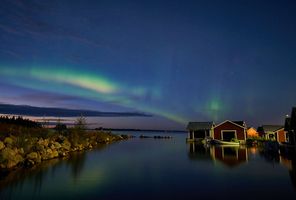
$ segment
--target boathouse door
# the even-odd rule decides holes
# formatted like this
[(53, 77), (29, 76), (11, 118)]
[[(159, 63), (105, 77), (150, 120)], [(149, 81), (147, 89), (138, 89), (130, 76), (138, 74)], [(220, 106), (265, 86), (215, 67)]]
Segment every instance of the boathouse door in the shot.
[(222, 140), (227, 141), (231, 141), (231, 139), (235, 138), (236, 140), (236, 132), (234, 131), (222, 131), (221, 136), (222, 136)]

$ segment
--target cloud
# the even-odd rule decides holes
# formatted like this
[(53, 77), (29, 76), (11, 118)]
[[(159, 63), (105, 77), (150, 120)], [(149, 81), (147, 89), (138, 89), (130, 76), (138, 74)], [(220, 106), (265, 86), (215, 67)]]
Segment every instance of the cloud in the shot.
[(90, 110), (70, 109), (63, 108), (45, 107), (37, 107), (25, 105), (2, 104), (0, 104), (0, 105), (0, 113), (2, 114), (17, 115), (23, 115), (37, 117), (47, 116), (62, 117), (76, 117), (82, 115), (86, 117), (150, 117), (153, 115), (144, 114), (146, 113), (130, 112), (103, 112)]

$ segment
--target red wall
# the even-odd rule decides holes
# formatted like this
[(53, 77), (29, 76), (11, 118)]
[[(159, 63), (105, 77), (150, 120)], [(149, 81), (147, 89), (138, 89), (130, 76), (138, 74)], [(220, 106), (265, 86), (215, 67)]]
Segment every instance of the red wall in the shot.
[(286, 142), (285, 132), (282, 128), (282, 130), (280, 130), (277, 132), (278, 136), (278, 142)]
[(245, 129), (232, 123), (227, 121), (227, 122), (224, 123), (219, 126), (215, 127), (214, 130), (214, 139), (222, 140), (221, 139), (221, 131), (224, 130), (236, 130), (237, 135), (237, 139), (239, 140), (243, 140), (247, 139), (245, 137)]

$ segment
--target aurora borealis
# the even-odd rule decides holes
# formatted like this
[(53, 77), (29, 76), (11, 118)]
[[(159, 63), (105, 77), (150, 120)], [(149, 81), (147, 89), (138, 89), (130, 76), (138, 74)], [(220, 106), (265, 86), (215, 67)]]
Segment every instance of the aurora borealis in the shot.
[(0, 103), (8, 104), (81, 109), (108, 112), (128, 112), (145, 113), (153, 117), (140, 117), (97, 119), (102, 122), (102, 126), (114, 126), (118, 124), (126, 128), (146, 128), (183, 129), (188, 121), (202, 121), (245, 120), (247, 125), (274, 124), (282, 124), (285, 116), (296, 101), (295, 85), (296, 61), (296, 39), (295, 12), (296, 4), (292, 1), (188, 1), (173, 0), (147, 1), (118, 0), (102, 1), (63, 0), (43, 1), (1, 0), (0, 16)]

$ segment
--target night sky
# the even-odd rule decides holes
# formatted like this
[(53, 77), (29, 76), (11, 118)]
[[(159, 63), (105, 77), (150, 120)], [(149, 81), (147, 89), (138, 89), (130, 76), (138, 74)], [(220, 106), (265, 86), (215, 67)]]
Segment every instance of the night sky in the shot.
[(151, 0), (147, 1), (109, 0), (104, 1), (70, 0), (0, 0), (0, 102), (4, 104), (25, 105), (44, 107), (52, 107), (110, 112), (146, 113), (142, 116), (100, 117), (91, 120), (99, 120), (102, 126), (130, 128), (145, 128), (184, 129), (188, 121), (214, 121), (218, 123), (227, 119), (234, 120), (245, 120), (248, 126), (257, 126), (261, 124), (283, 124), (285, 115), (290, 113), (291, 107), (296, 105), (296, 1), (248, 0), (221, 1)]

